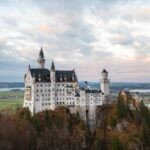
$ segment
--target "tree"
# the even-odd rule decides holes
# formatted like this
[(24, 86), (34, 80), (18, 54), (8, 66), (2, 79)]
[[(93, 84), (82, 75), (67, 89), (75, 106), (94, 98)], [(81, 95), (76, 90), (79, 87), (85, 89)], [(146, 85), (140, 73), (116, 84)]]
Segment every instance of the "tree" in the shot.
[(116, 105), (117, 112), (117, 116), (118, 120), (120, 120), (124, 118), (124, 116), (125, 118), (127, 113), (125, 103), (123, 97), (120, 95), (119, 94)]
[(115, 137), (113, 137), (111, 145), (111, 149), (114, 150), (123, 150), (124, 148), (122, 143), (116, 135)]

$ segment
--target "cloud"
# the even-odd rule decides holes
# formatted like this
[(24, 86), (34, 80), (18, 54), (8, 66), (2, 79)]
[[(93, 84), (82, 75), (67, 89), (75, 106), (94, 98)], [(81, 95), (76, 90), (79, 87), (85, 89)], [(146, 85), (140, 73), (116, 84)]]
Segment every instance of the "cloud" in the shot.
[[(33, 68), (37, 66), (36, 62), (41, 45), (42, 43), (46, 59), (46, 67), (49, 68), (52, 59), (54, 59), (58, 69), (70, 69), (75, 68), (80, 80), (84, 80), (99, 81), (101, 71), (104, 67), (109, 70), (111, 79), (113, 81), (143, 81), (147, 82), (150, 81), (149, 77), (150, 71), (149, 67), (150, 63), (150, 28), (149, 30), (150, 22), (149, 14), (150, 10), (150, 1), (144, 0), (98, 0), (75, 0), (77, 1), (69, 0), (57, 0), (53, 1), (43, 0), (22, 0), (21, 4), (19, 0), (1, 0), (0, 11), (0, 30), (1, 34), (0, 43), (0, 55), (2, 58), (0, 61), (0, 68), (3, 72), (0, 72), (0, 81), (10, 79), (18, 81), (23, 80), (23, 75), (29, 62)], [(19, 72), (15, 72), (15, 70), (20, 70)]]

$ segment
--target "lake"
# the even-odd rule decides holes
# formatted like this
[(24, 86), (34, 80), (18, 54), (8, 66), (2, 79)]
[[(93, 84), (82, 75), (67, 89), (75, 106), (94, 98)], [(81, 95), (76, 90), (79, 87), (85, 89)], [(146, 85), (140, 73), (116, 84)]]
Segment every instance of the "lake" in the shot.
[(6, 91), (17, 90), (17, 89), (20, 90), (24, 90), (24, 87), (20, 88), (0, 88), (0, 91)]
[(142, 89), (144, 90), (140, 89), (132, 89), (134, 90), (130, 90), (128, 91), (133, 92), (146, 93), (150, 93), (150, 89)]

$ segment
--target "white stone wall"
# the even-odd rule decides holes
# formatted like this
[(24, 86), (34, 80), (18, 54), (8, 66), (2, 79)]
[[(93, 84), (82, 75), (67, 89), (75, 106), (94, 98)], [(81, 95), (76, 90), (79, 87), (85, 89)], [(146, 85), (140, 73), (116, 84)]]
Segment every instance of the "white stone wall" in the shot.
[[(29, 107), (30, 110), (32, 114), (48, 109), (54, 110), (56, 107), (60, 106), (64, 106), (69, 108), (71, 112), (72, 113), (76, 113), (74, 112), (79, 111), (83, 119), (86, 120), (86, 112), (88, 112), (88, 116), (89, 120), (95, 120), (95, 114), (96, 106), (102, 105), (105, 95), (102, 95), (102, 93), (88, 93), (84, 90), (78, 89), (79, 86), (77, 82), (55, 82), (55, 72), (51, 72), (51, 82), (41, 83), (43, 82), (34, 83), (34, 79), (32, 79), (30, 72), (28, 72), (25, 81), (25, 88), (31, 87), (31, 100), (26, 100), (26, 98), (24, 98), (24, 107)], [(102, 80), (101, 87), (104, 91), (105, 93), (109, 93), (109, 80)], [(80, 96), (74, 96), (76, 95), (76, 91), (78, 91)]]
[[(25, 89), (24, 100), (23, 107), (28, 107), (32, 114), (34, 113), (34, 89), (33, 80), (29, 71), (26, 73), (25, 84)], [(29, 95), (31, 96), (27, 96), (26, 93), (27, 89), (29, 91), (30, 90), (30, 91), (28, 95)]]
[(101, 90), (103, 94), (104, 92), (104, 95), (109, 95), (109, 81), (110, 83), (109, 79), (102, 79), (101, 82)]

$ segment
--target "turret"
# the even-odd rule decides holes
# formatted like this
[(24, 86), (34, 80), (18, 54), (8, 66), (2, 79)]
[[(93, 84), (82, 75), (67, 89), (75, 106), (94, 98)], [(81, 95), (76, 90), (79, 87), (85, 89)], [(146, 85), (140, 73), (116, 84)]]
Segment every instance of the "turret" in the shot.
[(56, 84), (55, 79), (55, 68), (53, 60), (52, 62), (50, 72), (51, 88), (51, 109), (54, 110), (56, 106), (54, 105), (56, 105), (55, 102), (55, 82)]
[(108, 78), (108, 72), (104, 69), (101, 74), (102, 78), (101, 76), (101, 88), (102, 94), (103, 92), (105, 96), (108, 95), (109, 95), (109, 86), (110, 80)]
[(53, 59), (52, 62), (50, 72), (51, 82), (54, 81), (55, 81), (55, 67)]
[(38, 67), (42, 69), (43, 69), (45, 64), (45, 60), (43, 50), (41, 46), (41, 49), (39, 53), (39, 57), (37, 61), (38, 63)]
[(55, 71), (55, 67), (54, 62), (52, 59), (51, 70), (54, 71)]

